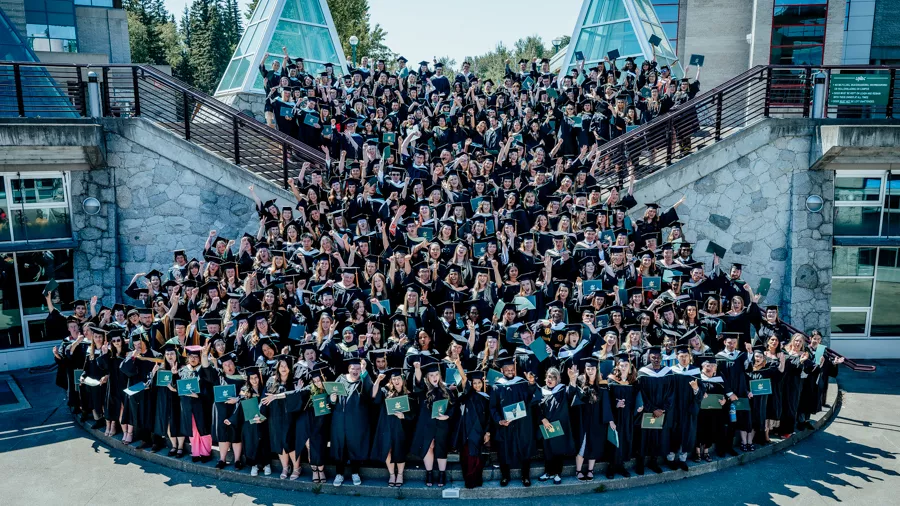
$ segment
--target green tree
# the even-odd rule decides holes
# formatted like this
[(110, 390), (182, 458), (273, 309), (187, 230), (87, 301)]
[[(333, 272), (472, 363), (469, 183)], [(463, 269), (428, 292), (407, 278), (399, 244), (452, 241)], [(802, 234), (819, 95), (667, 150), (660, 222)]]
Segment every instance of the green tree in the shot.
[(519, 60), (525, 58), (530, 62), (534, 59), (549, 58), (553, 56), (553, 48), (545, 46), (543, 40), (538, 35), (532, 35), (516, 41), (511, 48), (500, 43), (492, 50), (482, 55), (466, 59), (472, 63), (473, 70), (480, 78), (489, 78), (497, 82), (502, 79), (505, 74), (505, 66), (508, 60), (513, 69)]
[(383, 43), (387, 34), (377, 23), (373, 28), (370, 24), (369, 4), (367, 0), (328, 0), (329, 7), (345, 55), (349, 58), (352, 53), (352, 49), (349, 43), (349, 38), (354, 35), (358, 38), (357, 53), (358, 57), (365, 56), (372, 58), (383, 58), (388, 61), (392, 60), (396, 55)]
[(245, 11), (244, 15), (247, 20), (249, 20), (252, 16), (253, 12), (258, 4), (259, 0), (251, 0), (248, 4)]

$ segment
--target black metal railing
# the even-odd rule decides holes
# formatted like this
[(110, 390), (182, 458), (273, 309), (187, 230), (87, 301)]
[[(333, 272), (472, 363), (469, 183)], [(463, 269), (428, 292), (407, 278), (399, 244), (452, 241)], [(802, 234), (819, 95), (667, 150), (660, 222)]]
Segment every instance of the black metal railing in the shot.
[(127, 117), (138, 116), (151, 121), (224, 158), (286, 188), (288, 179), (297, 176), (302, 162), (308, 162), (321, 166), (325, 161), (323, 153), (259, 122), (253, 117), (234, 109), (151, 66), (137, 65), (65, 65), (19, 62), (0, 62), (0, 117), (54, 117), (73, 118), (89, 116), (88, 97), (88, 72), (96, 72), (99, 83), (101, 115), (105, 117)]

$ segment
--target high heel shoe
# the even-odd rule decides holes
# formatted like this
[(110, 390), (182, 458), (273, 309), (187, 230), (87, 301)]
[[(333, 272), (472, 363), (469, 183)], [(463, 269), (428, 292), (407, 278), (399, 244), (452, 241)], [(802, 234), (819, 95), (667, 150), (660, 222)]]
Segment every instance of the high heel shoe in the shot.
[(433, 474), (432, 470), (426, 470), (425, 475), (425, 486), (428, 487), (432, 487), (433, 485)]
[(446, 483), (446, 471), (439, 471), (439, 474), (437, 486), (440, 487), (444, 487)]
[(404, 479), (402, 474), (397, 474), (399, 475), (396, 475), (395, 487), (402, 487), (404, 483)]

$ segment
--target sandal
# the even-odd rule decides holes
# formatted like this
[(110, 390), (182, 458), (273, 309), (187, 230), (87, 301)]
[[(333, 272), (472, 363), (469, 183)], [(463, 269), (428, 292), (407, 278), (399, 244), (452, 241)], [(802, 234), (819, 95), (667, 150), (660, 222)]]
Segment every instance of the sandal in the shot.
[(580, 481), (585, 481), (585, 476), (583, 472), (582, 471), (578, 471), (576, 474), (576, 479), (578, 479)]
[(395, 487), (395, 482), (396, 478), (394, 474), (390, 474), (389, 477), (388, 487)]
[(302, 473), (302, 469), (298, 466), (297, 468), (293, 470), (293, 472), (290, 476), (290, 480), (293, 481), (299, 478)]
[(587, 471), (586, 477), (586, 481), (593, 481), (594, 477), (593, 470), (591, 469)]
[(290, 466), (286, 466), (288, 467), (284, 467), (281, 474), (280, 475), (280, 479), (285, 480), (283, 479), (287, 479)]
[(712, 462), (713, 460), (711, 456), (710, 456), (708, 452), (705, 452), (702, 457), (705, 462)]
[(402, 473), (401, 475), (397, 475), (397, 480), (395, 483), (395, 487), (402, 487), (404, 483)]

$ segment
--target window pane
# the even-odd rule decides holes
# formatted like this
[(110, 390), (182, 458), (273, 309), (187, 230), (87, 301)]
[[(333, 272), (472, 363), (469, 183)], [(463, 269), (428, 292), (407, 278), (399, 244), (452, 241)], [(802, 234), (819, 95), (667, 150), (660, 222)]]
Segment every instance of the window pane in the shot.
[[(22, 301), (24, 315), (44, 314), (49, 312), (43, 292), (44, 286), (43, 284), (20, 286)], [(57, 297), (62, 301), (68, 302), (74, 300), (74, 282), (60, 282), (58, 288), (53, 295), (54, 305), (61, 304), (56, 302)]]
[(834, 236), (867, 236), (878, 235), (879, 231), (880, 207), (834, 207)]
[(835, 200), (840, 202), (857, 201), (866, 201), (877, 202), (879, 198), (882, 178), (848, 177), (835, 177)]
[[(870, 332), (871, 336), (895, 336), (900, 335), (900, 269), (894, 268), (879, 267), (877, 272)], [(837, 287), (834, 287), (835, 293), (837, 293)]]
[(49, 334), (46, 330), (45, 319), (40, 319), (36, 320), (32, 320), (27, 322), (29, 338), (30, 343), (40, 343), (60, 341), (61, 337), (62, 336)]
[(18, 204), (22, 203), (24, 193), (24, 200), (26, 204), (40, 203), (65, 203), (65, 195), (62, 178), (39, 178), (37, 179), (12, 179), (11, 181), (14, 203)]
[(827, 6), (823, 5), (820, 6), (790, 6), (774, 7), (773, 25), (824, 25), (826, 20)]
[(896, 267), (897, 256), (898, 250), (895, 248), (881, 248), (879, 253), (878, 264), (879, 267)]
[(20, 283), (45, 282), (51, 279), (64, 280), (74, 278), (71, 250), (49, 250), (23, 253), (17, 253), (18, 278)]
[(14, 234), (17, 241), (28, 241), (71, 237), (71, 229), (67, 208), (42, 208), (38, 209), (15, 210), (13, 220)]
[(823, 60), (823, 46), (797, 47), (773, 47), (770, 59), (770, 64), (797, 65), (821, 65)]
[(617, 0), (593, 0), (587, 12), (584, 23), (586, 25), (591, 25), (621, 19), (628, 19), (628, 14), (623, 1)]
[(626, 22), (585, 29), (580, 32), (576, 45), (576, 51), (582, 51), (587, 61), (600, 61), (611, 49), (619, 49), (622, 55), (641, 54), (641, 49), (630, 23)]
[(19, 310), (19, 302), (16, 287), (16, 277), (14, 267), (14, 255), (10, 253), (0, 254), (0, 349), (20, 348), (24, 346), (24, 337), (22, 332), (21, 317)]
[[(870, 276), (874, 275), (875, 254), (877, 248), (845, 247), (833, 247), (833, 276)], [(885, 249), (882, 249), (882, 259), (885, 258)]]
[(866, 312), (831, 312), (831, 334), (865, 334)]
[(75, 26), (64, 26), (50, 25), (49, 30), (50, 37), (55, 38), (72, 39), (76, 38), (75, 30)]
[(655, 8), (659, 22), (674, 22), (678, 21), (678, 5), (662, 6), (664, 5), (656, 5)]
[(27, 36), (32, 37), (34, 36), (39, 37), (48, 37), (48, 26), (40, 24), (27, 24), (26, 27)]
[(832, 297), (832, 305), (835, 307), (869, 307), (871, 303), (872, 283), (872, 279), (839, 279), (832, 279), (833, 288)]
[(783, 26), (774, 28), (772, 36), (772, 46), (792, 45), (790, 46), (817, 44), (824, 44), (825, 26)]

